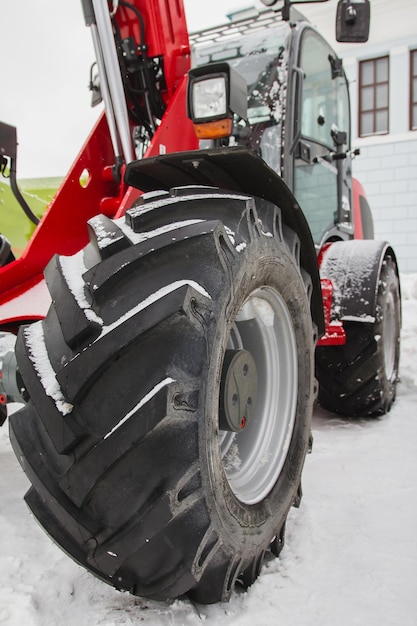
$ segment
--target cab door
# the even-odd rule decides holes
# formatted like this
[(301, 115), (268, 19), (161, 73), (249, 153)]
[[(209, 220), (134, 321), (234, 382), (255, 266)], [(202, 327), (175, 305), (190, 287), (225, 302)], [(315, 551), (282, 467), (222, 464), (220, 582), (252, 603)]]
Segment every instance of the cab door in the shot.
[(304, 26), (298, 38), (298, 66), (294, 70), (298, 75), (296, 94), (294, 105), (294, 131), (291, 157), (293, 165), (293, 188), (296, 198), (307, 218), (315, 243), (319, 245), (332, 238), (348, 238), (352, 233), (350, 157), (346, 155), (350, 145), (350, 111), (347, 81), (340, 61), (324, 39), (312, 28)]

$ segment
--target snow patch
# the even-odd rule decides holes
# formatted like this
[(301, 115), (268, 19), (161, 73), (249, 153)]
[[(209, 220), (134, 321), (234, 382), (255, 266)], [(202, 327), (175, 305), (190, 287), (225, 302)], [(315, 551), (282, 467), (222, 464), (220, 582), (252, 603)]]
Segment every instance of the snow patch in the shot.
[[(130, 226), (125, 223), (124, 218), (119, 218), (118, 220), (114, 220), (119, 228), (125, 233), (133, 244), (138, 244), (163, 234), (168, 233), (181, 228), (185, 228), (202, 222), (205, 220), (199, 219), (193, 219), (173, 222), (149, 231), (134, 233)], [(236, 244), (236, 239), (235, 232), (231, 230), (228, 226), (224, 225), (226, 233), (230, 241), (239, 253), (246, 247), (246, 243)], [(230, 197), (248, 200), (248, 197), (231, 196)], [(274, 236), (270, 233), (264, 232), (264, 236)], [(176, 240), (176, 238), (172, 238), (172, 242)]]
[(353, 315), (346, 315), (341, 319), (344, 321), (352, 321), (368, 323), (374, 323), (375, 321), (375, 317), (370, 315), (355, 316)]
[(161, 288), (149, 296), (144, 300), (127, 312), (117, 320), (111, 324), (103, 327), (100, 336), (94, 341), (99, 341), (104, 336), (110, 332), (115, 328), (154, 303), (185, 285), (188, 285), (205, 297), (211, 300), (210, 294), (199, 284), (192, 280), (185, 279), (171, 283)]
[(264, 236), (269, 237), (273, 237), (273, 235), (271, 232), (264, 230), (264, 226), (262, 221), (259, 217), (258, 219), (258, 223), (261, 231)]
[[(374, 269), (374, 259), (373, 250), (374, 242), (370, 241), (368, 245), (370, 249), (370, 254), (356, 254), (357, 249), (355, 245), (349, 246), (349, 254), (344, 254), (333, 258), (331, 247), (328, 254), (324, 254), (323, 260), (320, 270), (320, 275), (325, 278), (330, 277), (333, 283), (334, 289), (333, 299), (334, 298), (333, 310), (338, 307), (346, 300), (357, 297), (361, 293), (360, 301), (365, 305), (369, 305), (370, 300), (365, 299), (364, 285), (366, 285), (366, 278), (370, 276)], [(368, 242), (362, 240), (361, 245), (362, 251), (366, 246)], [(370, 292), (370, 288), (368, 285), (368, 292), (371, 299), (374, 295)], [(347, 263), (350, 271), (346, 272)], [(361, 316), (360, 321), (365, 321)]]
[(255, 297), (250, 300), (255, 309), (257, 316), (261, 319), (265, 326), (272, 327), (274, 324), (274, 319), (275, 315), (272, 306), (264, 299)]
[(235, 233), (229, 227), (225, 226), (225, 230), (233, 246), (235, 246)]
[(91, 306), (86, 297), (84, 288), (86, 288), (82, 277), (86, 270), (84, 262), (84, 251), (83, 250), (70, 257), (60, 256), (60, 262), (63, 274), (70, 290), (76, 300), (79, 307), (84, 310), (85, 315), (89, 321), (98, 323), (101, 327), (103, 325), (103, 321), (91, 308)]
[(215, 192), (211, 193), (199, 193), (167, 197), (165, 194), (162, 198), (153, 200), (145, 204), (136, 206), (128, 210), (129, 215), (134, 218), (159, 208), (178, 203), (200, 200), (215, 199), (234, 199), (247, 201), (249, 196), (238, 194), (226, 194)]
[(230, 446), (227, 452), (222, 460), (226, 473), (231, 473), (235, 472), (239, 470), (241, 466), (241, 460), (237, 443), (233, 442)]
[(205, 220), (199, 219), (193, 219), (173, 222), (149, 231), (135, 233), (125, 222), (124, 217), (114, 221), (119, 228), (123, 231), (133, 244), (138, 244), (168, 232), (203, 222)]
[(67, 402), (64, 397), (49, 359), (45, 344), (43, 328), (41, 322), (29, 325), (24, 331), (27, 346), (29, 350), (29, 356), (39, 377), (46, 394), (54, 400), (57, 409), (63, 416), (68, 414), (73, 410), (73, 405)]
[[(104, 437), (105, 440), (109, 437), (119, 428), (133, 415), (153, 397), (164, 387), (176, 381), (169, 376), (159, 383), (149, 392), (114, 426)], [(112, 556), (118, 556), (113, 554), (112, 554)]]
[(100, 249), (108, 246), (116, 241), (122, 239), (122, 235), (108, 230), (106, 229), (100, 216), (95, 216), (89, 220), (89, 223), (93, 229), (96, 236), (98, 245)]

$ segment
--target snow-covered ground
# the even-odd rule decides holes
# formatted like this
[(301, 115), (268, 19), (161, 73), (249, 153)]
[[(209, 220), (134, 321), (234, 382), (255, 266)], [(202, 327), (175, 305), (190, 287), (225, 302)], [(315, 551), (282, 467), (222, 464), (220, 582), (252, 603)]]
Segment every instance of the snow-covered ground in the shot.
[(402, 279), (403, 301), (403, 324), (401, 366), (397, 400), (391, 412), (381, 419), (349, 421), (317, 409), (313, 419), (314, 450), (307, 459), (304, 474), (304, 497), (300, 509), (291, 511), (288, 523), (286, 545), (279, 559), (265, 564), (260, 579), (246, 592), (235, 592), (228, 604), (197, 606), (186, 600), (167, 603), (157, 603), (117, 592), (79, 567), (52, 543), (31, 517), (22, 499), (28, 483), (11, 449), (6, 426), (0, 430), (0, 623), (12, 626), (79, 626), (145, 624), (154, 626), (199, 624), (230, 626), (417, 626), (417, 275), (403, 275)]

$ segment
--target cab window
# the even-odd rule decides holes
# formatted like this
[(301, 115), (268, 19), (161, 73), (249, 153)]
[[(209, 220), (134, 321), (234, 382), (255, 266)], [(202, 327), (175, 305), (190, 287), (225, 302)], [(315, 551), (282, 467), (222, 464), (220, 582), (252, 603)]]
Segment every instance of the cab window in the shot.
[(304, 73), (301, 113), (301, 133), (303, 137), (322, 143), (330, 148), (334, 148), (331, 132), (336, 126), (339, 131), (346, 132), (348, 139), (350, 134), (348, 90), (344, 73), (342, 69), (338, 67), (338, 62), (333, 52), (326, 43), (313, 30), (306, 30), (302, 39), (300, 59), (300, 66)]
[(334, 53), (324, 40), (312, 30), (307, 28), (302, 35), (299, 62), (303, 78), (297, 102), (300, 109), (296, 117), (298, 142), (294, 162), (294, 189), (295, 195), (308, 221), (315, 242), (319, 245), (325, 236), (334, 226), (337, 220), (338, 189), (337, 184), (337, 167), (331, 155), (335, 150), (334, 136), (336, 131), (346, 133), (346, 149), (349, 145), (350, 125), (348, 88), (343, 70)]

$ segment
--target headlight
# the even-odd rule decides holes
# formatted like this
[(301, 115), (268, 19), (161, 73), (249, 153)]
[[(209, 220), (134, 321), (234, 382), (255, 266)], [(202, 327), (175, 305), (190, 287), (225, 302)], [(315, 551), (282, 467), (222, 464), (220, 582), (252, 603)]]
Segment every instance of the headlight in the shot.
[(189, 71), (189, 76), (187, 100), (187, 115), (193, 122), (197, 136), (201, 139), (211, 139), (225, 137), (231, 135), (233, 124), (233, 118), (235, 114), (242, 118), (246, 119), (247, 113), (247, 89), (245, 79), (230, 67), (228, 63), (223, 62), (198, 67)]
[(225, 76), (219, 76), (213, 78), (203, 79), (194, 83), (192, 93), (192, 103), (193, 117), (197, 119), (211, 118), (220, 116), (224, 117), (227, 111), (226, 100), (226, 81)]

